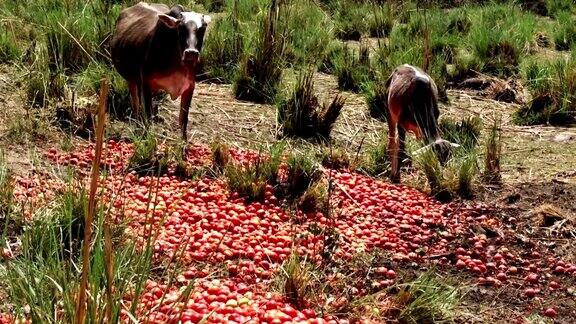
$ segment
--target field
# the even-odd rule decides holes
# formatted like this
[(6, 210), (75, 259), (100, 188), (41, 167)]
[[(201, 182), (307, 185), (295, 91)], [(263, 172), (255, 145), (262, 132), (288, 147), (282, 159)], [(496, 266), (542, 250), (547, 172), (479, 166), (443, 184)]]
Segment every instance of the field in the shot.
[[(0, 323), (131, 323), (439, 323), (576, 323), (576, 59), (576, 3), (572, 0), (478, 1), (284, 0), (183, 0), (184, 7), (213, 16), (205, 37), (188, 128), (188, 142), (181, 141), (178, 123), (179, 102), (160, 92), (153, 98), (161, 116), (156, 122), (138, 117), (131, 109), (127, 86), (111, 65), (109, 40), (120, 11), (136, 0), (5, 0), (0, 3), (0, 169)], [(443, 138), (460, 145), (445, 166), (413, 136), (408, 134), (408, 161), (402, 166), (402, 184), (391, 184), (387, 152), (388, 130), (382, 99), (386, 97), (385, 82), (396, 66), (406, 63), (421, 67), (437, 82), (440, 95), (440, 128)]]

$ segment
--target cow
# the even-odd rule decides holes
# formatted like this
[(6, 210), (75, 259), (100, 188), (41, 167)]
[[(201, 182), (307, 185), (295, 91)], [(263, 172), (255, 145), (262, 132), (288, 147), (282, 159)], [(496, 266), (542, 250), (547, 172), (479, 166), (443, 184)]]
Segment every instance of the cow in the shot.
[(182, 138), (187, 140), (187, 132), (188, 116), (195, 85), (195, 80), (206, 29), (211, 20), (210, 16), (186, 10), (180, 5), (176, 5), (171, 8), (163, 4), (149, 4), (142, 1), (133, 6), (123, 9), (116, 22), (116, 28), (111, 40), (111, 53), (113, 65), (118, 72), (128, 83), (132, 107), (137, 116), (141, 116), (141, 110), (142, 98), (145, 112), (148, 118), (157, 115), (157, 109), (153, 109), (152, 100), (152, 94), (162, 89), (169, 94), (172, 100), (181, 97), (180, 105), (179, 122)]
[(405, 136), (407, 131), (413, 132), (418, 139), (424, 139), (428, 145), (432, 147), (440, 162), (444, 165), (449, 157), (452, 147), (459, 146), (441, 138), (439, 133), (438, 122), (439, 115), (437, 86), (432, 78), (419, 68), (408, 64), (404, 64), (396, 68), (386, 82), (387, 95), (383, 96), (386, 102), (382, 103), (385, 108), (389, 131), (388, 155), (391, 161), (391, 171), (390, 178), (393, 183), (400, 183), (400, 163), (406, 158), (405, 145)]

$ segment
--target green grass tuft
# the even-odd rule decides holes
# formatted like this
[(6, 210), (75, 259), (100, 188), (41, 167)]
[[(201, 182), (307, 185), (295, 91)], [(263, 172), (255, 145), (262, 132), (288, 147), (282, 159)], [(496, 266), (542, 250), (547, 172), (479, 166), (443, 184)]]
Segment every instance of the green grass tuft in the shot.
[(222, 18), (216, 20), (214, 24), (206, 38), (201, 61), (203, 70), (207, 75), (203, 76), (211, 81), (227, 83), (233, 83), (241, 58), (244, 42), (244, 35), (240, 32), (240, 28), (237, 14), (234, 10)]
[(388, 96), (387, 89), (384, 82), (379, 81), (370, 82), (365, 85), (364, 91), (364, 95), (366, 102), (368, 106), (369, 113), (371, 117), (383, 122), (386, 122), (387, 118), (387, 106)]
[(287, 161), (287, 172), (285, 194), (284, 196), (291, 198), (298, 197), (311, 187), (312, 184), (319, 180), (322, 174), (318, 167), (317, 163), (315, 161), (311, 156), (304, 154), (297, 154), (289, 157)]
[(132, 170), (140, 174), (156, 174), (160, 171), (159, 167), (160, 167), (157, 151), (157, 140), (154, 134), (150, 132), (146, 132), (141, 136), (133, 136), (132, 141), (134, 148), (134, 153), (130, 158), (128, 164), (128, 169)]
[[(12, 61), (16, 61), (21, 55), (21, 50), (15, 38), (11, 32), (6, 29), (2, 29), (4, 30), (0, 30), (0, 64), (8, 63)], [(0, 23), (0, 28), (3, 28), (1, 24)]]
[(556, 50), (561, 51), (568, 51), (572, 49), (576, 43), (576, 26), (574, 25), (574, 21), (573, 14), (569, 12), (562, 12), (558, 14), (557, 20), (557, 24), (553, 36)]
[(344, 99), (340, 96), (336, 96), (330, 104), (325, 103), (321, 106), (317, 97), (314, 92), (313, 71), (310, 71), (301, 73), (291, 93), (277, 105), (278, 116), (278, 122), (282, 127), (283, 134), (286, 136), (304, 137), (302, 138), (316, 137), (322, 139), (329, 139), (332, 128), (337, 119), (344, 104)]
[(398, 303), (401, 310), (396, 319), (404, 323), (421, 323), (430, 322), (449, 321), (454, 318), (454, 310), (460, 299), (460, 294), (458, 288), (445, 283), (442, 278), (437, 275), (432, 271), (428, 271), (420, 276), (401, 290), (396, 298), (396, 302)]
[(333, 37), (332, 33), (333, 23), (329, 16), (312, 0), (294, 0), (289, 2), (284, 6), (285, 14), (281, 15), (280, 25), (280, 29), (284, 31), (286, 39), (285, 46), (285, 57), (286, 63), (291, 64), (297, 67), (305, 67), (319, 64), (326, 49)]
[(382, 137), (375, 146), (367, 150), (367, 155), (360, 164), (359, 170), (369, 175), (376, 177), (381, 177), (387, 175), (390, 171), (390, 166), (391, 166), (388, 155), (388, 146), (387, 137)]
[(523, 75), (527, 82), (527, 86), (530, 91), (533, 99), (514, 113), (513, 119), (515, 123), (522, 125), (547, 124), (547, 123), (557, 125), (574, 123), (576, 111), (576, 60), (573, 53), (573, 57), (566, 59), (563, 58), (549, 61), (538, 59), (529, 60), (523, 67)]
[(233, 163), (229, 163), (224, 170), (224, 176), (226, 177), (230, 190), (236, 192), (240, 197), (244, 197), (248, 202), (257, 201), (264, 201), (268, 185), (273, 187), (278, 184), (278, 174), (284, 149), (284, 145), (280, 144), (271, 148), (270, 152), (270, 156), (267, 157), (260, 155), (256, 162), (245, 165), (240, 165)]
[(368, 17), (367, 26), (368, 32), (371, 37), (381, 38), (388, 37), (393, 27), (394, 23), (391, 6), (383, 4), (381, 5), (374, 4), (371, 9), (371, 13)]
[(345, 45), (344, 54), (342, 57), (337, 57), (334, 63), (334, 69), (338, 84), (339, 89), (355, 92), (360, 92), (364, 83), (372, 79), (373, 71), (369, 54), (369, 48), (363, 45), (361, 45), (357, 52)]
[(236, 99), (251, 101), (261, 103), (272, 103), (276, 98), (281, 80), (283, 70), (284, 40), (284, 36), (279, 27), (280, 19), (280, 15), (284, 13), (284, 8), (280, 5), (278, 1), (274, 0), (268, 7), (266, 16), (262, 20), (259, 27), (259, 34), (254, 46), (254, 52), (250, 53), (244, 55), (239, 72), (234, 83), (234, 90)]
[(468, 150), (475, 148), (480, 137), (483, 125), (482, 124), (482, 119), (478, 116), (472, 116), (456, 122), (454, 119), (447, 117), (442, 118), (439, 123), (439, 128), (443, 139), (445, 139), (453, 143), (459, 144)]
[(343, 60), (343, 59), (346, 54), (347, 49), (344, 44), (340, 41), (335, 40), (330, 42), (322, 54), (322, 58), (317, 69), (321, 72), (331, 74), (335, 73), (336, 64)]
[(349, 1), (340, 1), (338, 4), (338, 8), (336, 14), (334, 15), (335, 27), (335, 35), (338, 39), (346, 41), (352, 40), (356, 41), (361, 40), (362, 34), (366, 32), (367, 28), (366, 18), (369, 12), (369, 7), (364, 4), (360, 4)]
[(306, 259), (302, 259), (296, 252), (293, 252), (288, 259), (283, 264), (279, 272), (276, 285), (288, 301), (297, 309), (304, 309), (314, 293), (313, 288), (312, 266), (308, 263)]
[[(80, 250), (83, 240), (83, 222), (87, 208), (87, 197), (84, 192), (71, 189), (55, 200), (53, 206), (38, 211), (35, 219), (27, 225), (21, 237), (22, 246), (12, 259), (1, 266), (0, 277), (16, 318), (25, 318), (38, 323), (74, 322), (76, 314), (76, 298), (79, 287), (80, 275), (78, 269), (81, 265)], [(109, 304), (112, 317), (107, 319), (113, 322), (119, 321), (120, 311), (127, 311), (134, 317), (134, 309), (125, 309), (125, 297), (128, 293), (138, 300), (149, 274), (152, 263), (152, 246), (149, 242), (141, 249), (120, 242), (120, 236), (123, 231), (122, 226), (115, 226), (112, 230), (112, 238), (115, 249), (112, 255), (114, 268), (112, 269), (114, 289), (109, 299), (106, 293), (105, 252), (103, 241), (103, 220), (106, 212), (103, 207), (98, 209), (95, 225), (95, 237), (90, 260), (91, 264), (89, 274), (92, 297), (87, 316), (88, 322), (103, 322)]]
[(0, 219), (6, 219), (12, 210), (13, 206), (13, 192), (12, 173), (7, 164), (4, 153), (3, 151), (0, 151)]

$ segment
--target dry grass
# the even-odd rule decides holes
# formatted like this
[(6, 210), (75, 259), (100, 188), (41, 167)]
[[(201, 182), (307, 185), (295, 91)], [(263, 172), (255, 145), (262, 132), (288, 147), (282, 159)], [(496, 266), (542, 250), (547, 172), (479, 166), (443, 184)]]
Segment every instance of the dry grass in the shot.
[(485, 161), (483, 178), (489, 183), (501, 183), (501, 165), (500, 163), (502, 151), (502, 132), (501, 128), (502, 122), (500, 117), (496, 117), (488, 132), (485, 144)]
[(222, 174), (227, 166), (230, 162), (230, 151), (228, 146), (224, 143), (217, 141), (212, 146), (212, 170), (217, 174)]

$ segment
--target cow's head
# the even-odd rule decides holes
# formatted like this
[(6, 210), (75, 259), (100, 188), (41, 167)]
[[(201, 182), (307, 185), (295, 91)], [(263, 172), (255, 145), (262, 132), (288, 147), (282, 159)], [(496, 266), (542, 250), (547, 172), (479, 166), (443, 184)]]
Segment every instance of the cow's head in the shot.
[(205, 33), (207, 26), (211, 21), (211, 17), (210, 16), (194, 12), (184, 11), (183, 6), (177, 5), (172, 8), (168, 14), (159, 14), (159, 21), (168, 27), (177, 30), (179, 44), (182, 52), (182, 61), (188, 64), (194, 65), (198, 60), (203, 43)]

